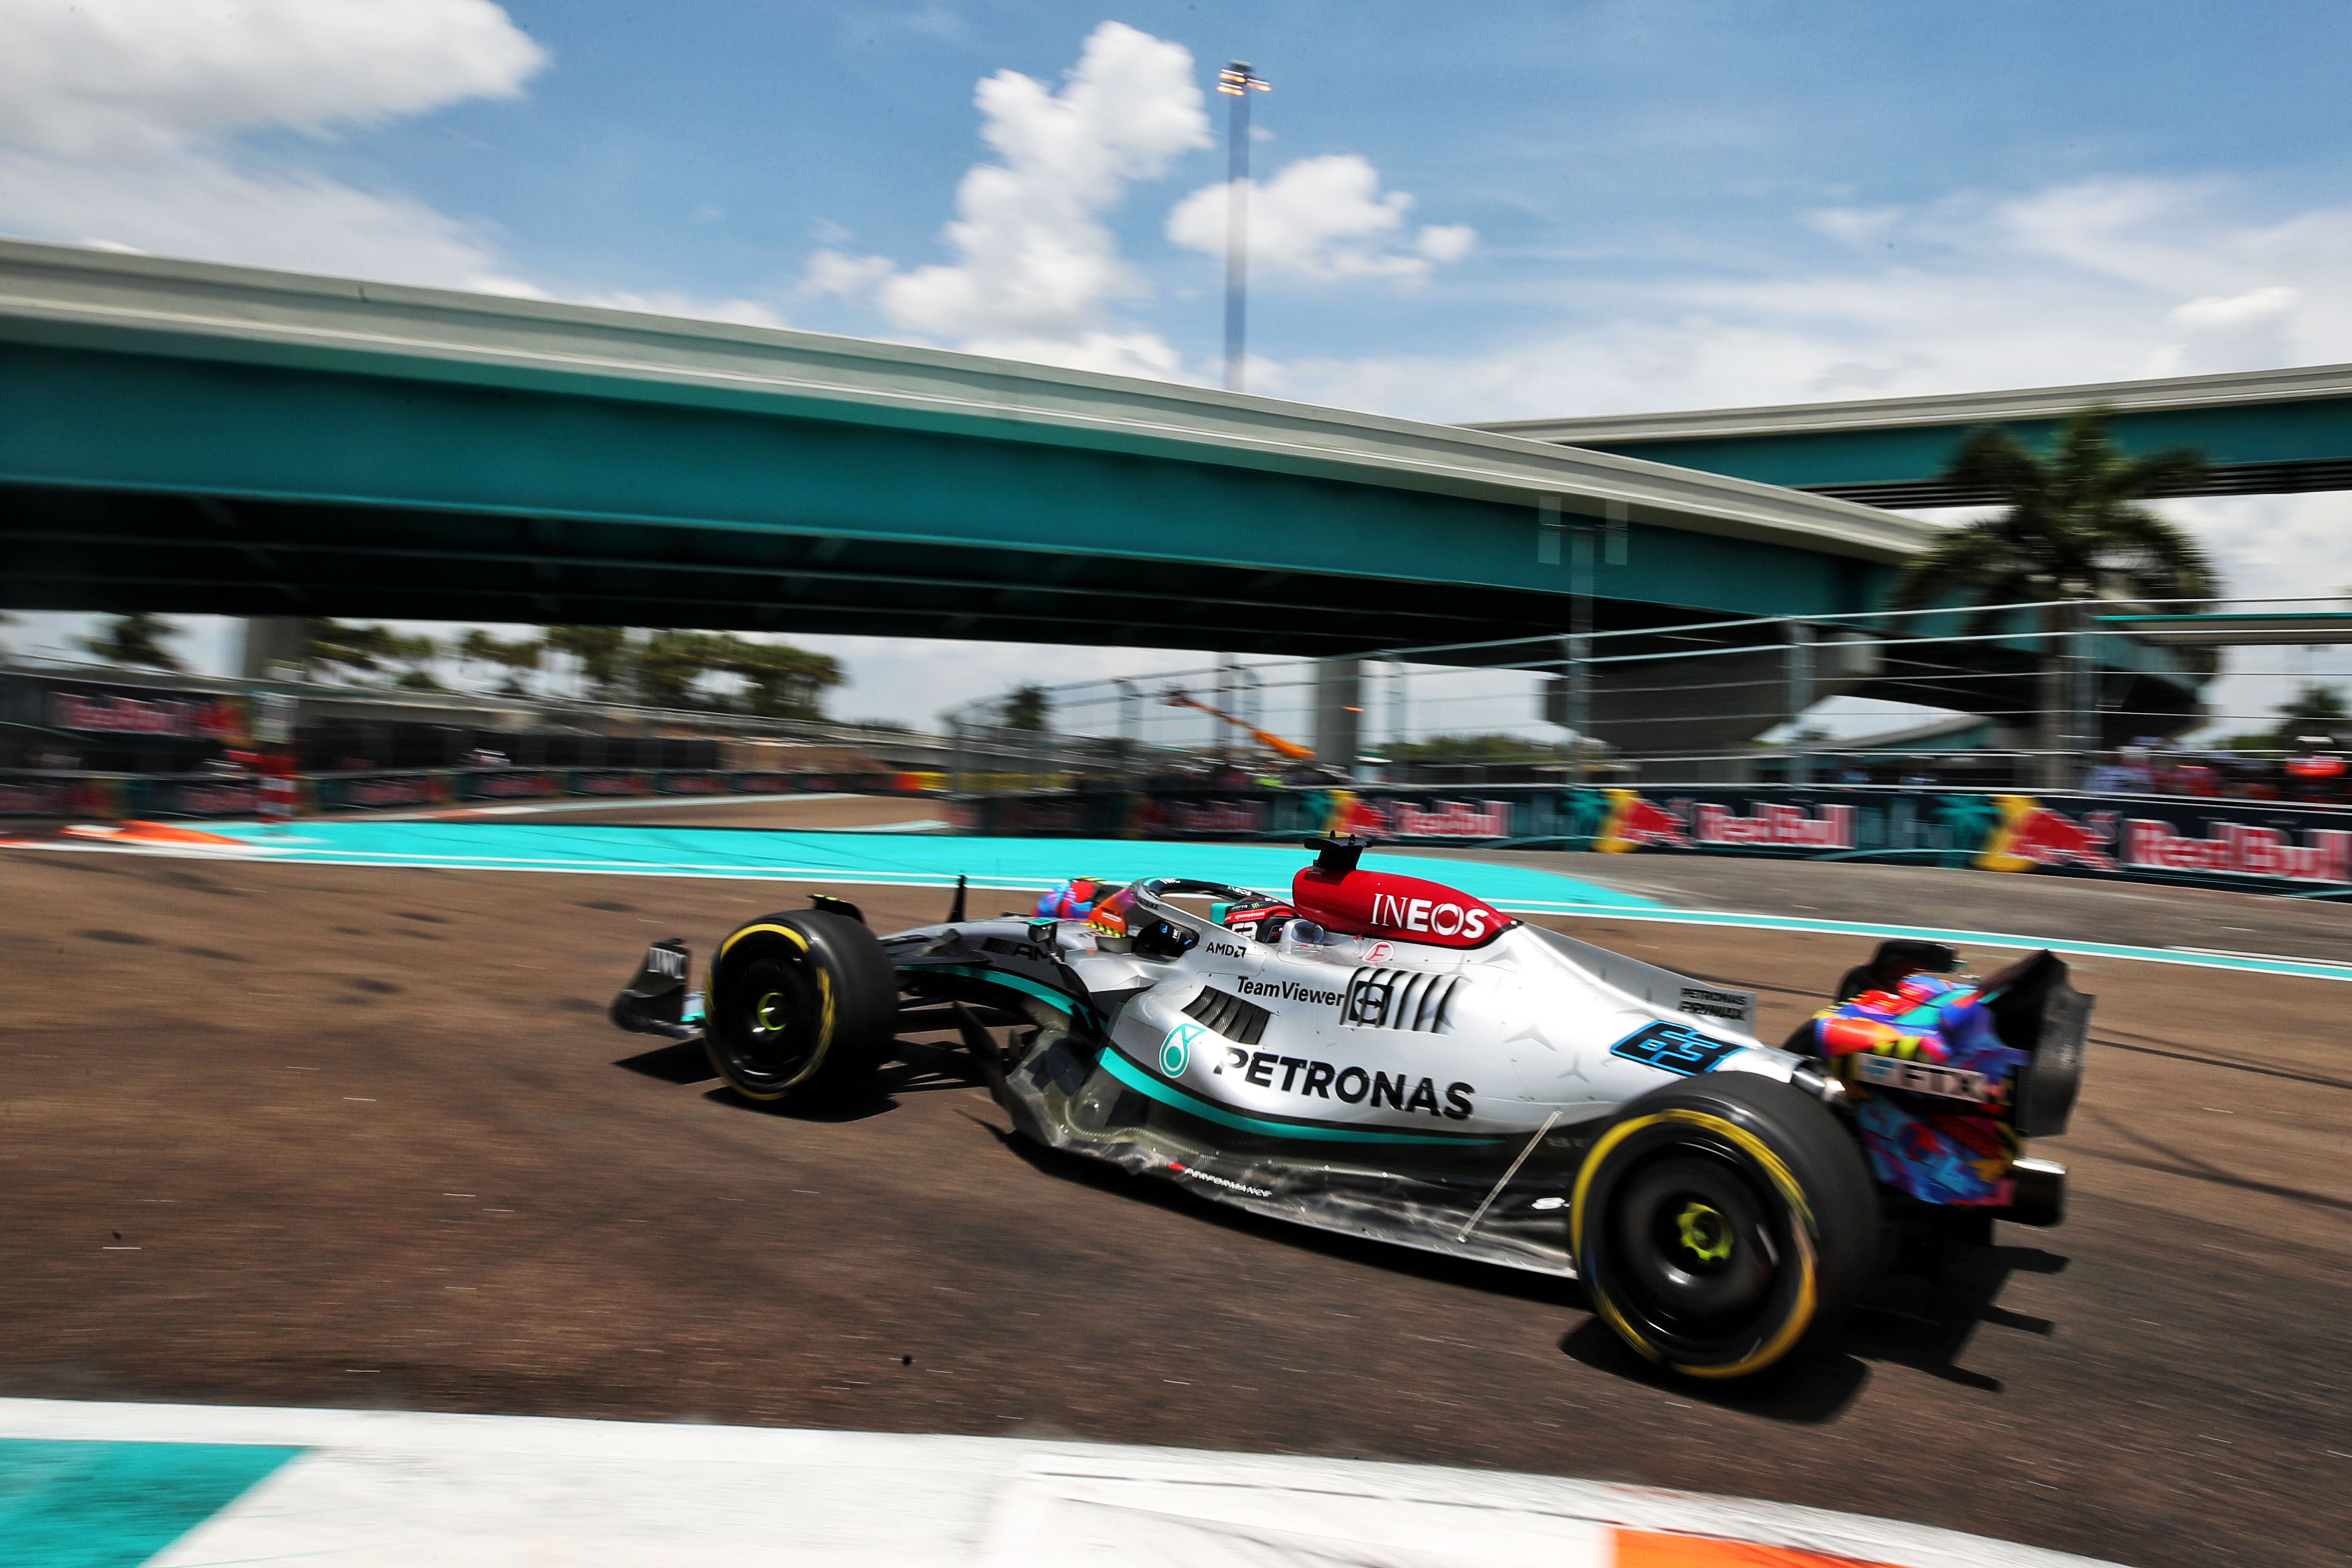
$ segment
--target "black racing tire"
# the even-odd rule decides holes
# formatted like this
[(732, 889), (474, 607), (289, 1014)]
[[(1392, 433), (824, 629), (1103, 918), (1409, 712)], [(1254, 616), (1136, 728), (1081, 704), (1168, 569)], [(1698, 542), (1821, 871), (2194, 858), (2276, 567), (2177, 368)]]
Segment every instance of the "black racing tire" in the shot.
[(1571, 1207), (1570, 1244), (1596, 1314), (1635, 1352), (1675, 1373), (1703, 1379), (1736, 1379), (1800, 1361), (1832, 1336), (1878, 1263), (1880, 1218), (1875, 1189), (1856, 1140), (1828, 1109), (1799, 1089), (1760, 1076), (1729, 1071), (1664, 1086), (1632, 1101), (1596, 1140), (1579, 1174)]
[(874, 934), (860, 922), (825, 911), (803, 910), (766, 916), (740, 926), (721, 943), (712, 963), (705, 1026), (706, 1047), (713, 1067), (735, 1092), (750, 1100), (824, 1108), (848, 1103), (868, 1089), (894, 1036), (898, 994), (895, 967)]

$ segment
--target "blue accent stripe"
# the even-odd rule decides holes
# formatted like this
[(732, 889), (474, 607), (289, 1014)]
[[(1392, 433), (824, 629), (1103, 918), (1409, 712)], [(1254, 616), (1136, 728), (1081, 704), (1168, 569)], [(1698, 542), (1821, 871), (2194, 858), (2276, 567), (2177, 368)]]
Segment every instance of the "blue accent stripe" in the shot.
[(0, 1563), (54, 1568), (138, 1568), (304, 1450), (294, 1447), (0, 1438)]
[(1099, 1060), (1121, 1082), (1154, 1100), (1195, 1117), (1229, 1128), (1260, 1134), (1297, 1140), (1423, 1145), (1473, 1146), (1500, 1142), (1503, 1139), (1474, 1136), (1434, 1136), (1357, 1130), (1314, 1123), (1292, 1123), (1262, 1119), (1227, 1110), (1160, 1079), (1122, 1055), (1116, 1047), (1106, 1047)]

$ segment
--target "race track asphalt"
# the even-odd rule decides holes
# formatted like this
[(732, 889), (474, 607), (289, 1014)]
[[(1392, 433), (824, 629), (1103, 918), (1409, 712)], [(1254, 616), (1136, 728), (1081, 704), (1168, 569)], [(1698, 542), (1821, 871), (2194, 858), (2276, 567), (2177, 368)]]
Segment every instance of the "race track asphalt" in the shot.
[[(1163, 1185), (1108, 1176), (1007, 1142), (1003, 1117), (955, 1058), (913, 1043), (887, 1093), (851, 1120), (825, 1121), (769, 1113), (718, 1091), (694, 1052), (617, 1033), (602, 1017), (649, 937), (682, 934), (705, 950), (735, 921), (812, 890), (721, 882), (199, 861), (0, 849), (0, 928), (16, 983), (0, 1056), (0, 1395), (394, 1407), (1053, 1436), (1495, 1467), (1691, 1488), (1903, 1518), (2156, 1567), (2337, 1562), (2352, 1520), (2352, 985), (2099, 960), (2077, 967), (2101, 1001), (2074, 1134), (2044, 1148), (2074, 1167), (2073, 1215), (2063, 1229), (2003, 1228), (1958, 1321), (1858, 1317), (1843, 1350), (1777, 1390), (1695, 1389), (1657, 1380), (1581, 1311), (1575, 1288), (1239, 1218)], [(1786, 932), (1564, 921), (1577, 934), (1696, 974), (1758, 987), (1764, 1032), (1785, 1031), (1857, 952), (1850, 939)], [(2081, 889), (1972, 873), (1874, 870), (1818, 879), (1832, 916), (2027, 931), (2096, 916)], [(2099, 940), (2244, 925), (2208, 946), (2332, 956), (2352, 913), (2230, 896), (2135, 888)], [(1598, 868), (1671, 901), (1712, 907), (1790, 900), (1815, 867), (1632, 859)], [(878, 928), (939, 918), (939, 894), (905, 889), (828, 889), (864, 905)], [(919, 802), (826, 804), (830, 826), (920, 814)], [(733, 807), (650, 819), (717, 826)], [(1565, 858), (1580, 878), (1612, 857)]]

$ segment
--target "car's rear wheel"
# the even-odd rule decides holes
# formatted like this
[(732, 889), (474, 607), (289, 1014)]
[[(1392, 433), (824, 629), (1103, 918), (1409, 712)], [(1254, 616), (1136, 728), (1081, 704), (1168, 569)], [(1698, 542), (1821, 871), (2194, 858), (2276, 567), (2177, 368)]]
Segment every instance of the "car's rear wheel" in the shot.
[(741, 926), (721, 943), (712, 967), (704, 1035), (711, 1062), (731, 1089), (749, 1099), (823, 1106), (845, 1102), (867, 1090), (892, 1038), (897, 1010), (896, 972), (881, 944), (862, 923), (836, 914), (811, 910), (767, 916)]
[(1596, 1142), (1580, 1174), (1571, 1210), (1571, 1247), (1596, 1312), (1632, 1349), (1678, 1373), (1720, 1379), (1750, 1375), (1801, 1356), (1832, 1332), (1876, 1263), (1879, 1227), (1874, 1189), (1856, 1142), (1822, 1104), (1797, 1089), (1757, 1075), (1726, 1073), (1663, 1087), (1633, 1101)]

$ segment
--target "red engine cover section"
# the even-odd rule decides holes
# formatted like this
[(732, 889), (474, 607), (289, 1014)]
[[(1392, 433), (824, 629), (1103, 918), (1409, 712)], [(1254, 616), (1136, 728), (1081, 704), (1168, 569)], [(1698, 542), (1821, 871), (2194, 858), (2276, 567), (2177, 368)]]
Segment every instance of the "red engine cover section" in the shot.
[(1395, 874), (1358, 869), (1336, 878), (1311, 865), (1295, 875), (1292, 900), (1300, 916), (1335, 931), (1455, 948), (1478, 947), (1517, 921), (1469, 895), (1432, 881)]

